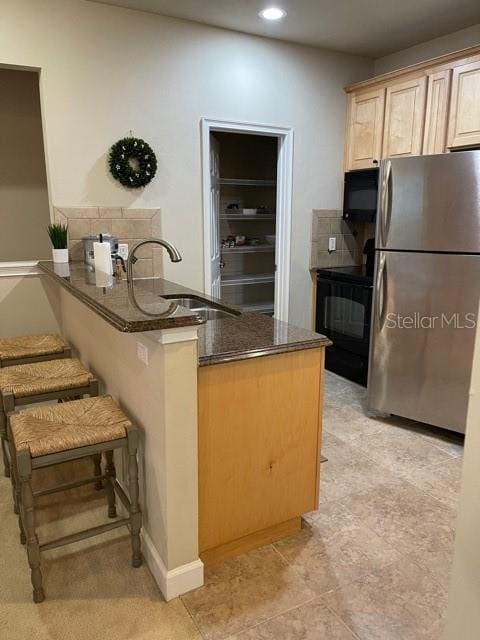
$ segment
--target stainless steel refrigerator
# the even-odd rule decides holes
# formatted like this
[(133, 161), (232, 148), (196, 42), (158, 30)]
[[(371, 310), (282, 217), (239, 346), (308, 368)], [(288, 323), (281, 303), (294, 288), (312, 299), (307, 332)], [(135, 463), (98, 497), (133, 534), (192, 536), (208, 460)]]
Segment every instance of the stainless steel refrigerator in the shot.
[(469, 396), (480, 296), (480, 151), (464, 151), (454, 153), (387, 160), (381, 162), (377, 216), (375, 271), (368, 388), (369, 411), (394, 414), (464, 433)]

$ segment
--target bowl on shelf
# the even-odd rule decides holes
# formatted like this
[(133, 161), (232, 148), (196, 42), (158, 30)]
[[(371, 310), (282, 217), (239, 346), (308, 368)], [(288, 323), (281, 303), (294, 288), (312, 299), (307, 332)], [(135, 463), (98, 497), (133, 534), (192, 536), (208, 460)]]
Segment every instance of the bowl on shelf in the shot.
[(274, 245), (275, 243), (276, 236), (274, 234), (272, 235), (265, 235), (265, 242), (270, 245)]

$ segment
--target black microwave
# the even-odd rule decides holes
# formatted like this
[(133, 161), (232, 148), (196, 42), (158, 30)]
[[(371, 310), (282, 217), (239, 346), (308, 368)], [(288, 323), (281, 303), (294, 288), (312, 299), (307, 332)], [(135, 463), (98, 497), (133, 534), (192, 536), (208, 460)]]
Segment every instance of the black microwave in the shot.
[(345, 172), (344, 193), (343, 218), (346, 220), (362, 222), (375, 222), (376, 217), (379, 175), (379, 168), (368, 169)]

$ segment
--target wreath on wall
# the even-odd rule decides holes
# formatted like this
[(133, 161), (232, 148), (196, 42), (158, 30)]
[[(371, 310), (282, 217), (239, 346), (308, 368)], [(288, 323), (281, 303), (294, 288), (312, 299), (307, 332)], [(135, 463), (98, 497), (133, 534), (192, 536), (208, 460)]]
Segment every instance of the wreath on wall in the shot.
[(117, 142), (111, 147), (109, 155), (109, 164), (111, 175), (124, 186), (128, 188), (138, 188), (146, 186), (152, 180), (156, 173), (157, 167), (157, 162), (155, 154), (151, 147), (143, 139), (132, 137), (125, 137)]

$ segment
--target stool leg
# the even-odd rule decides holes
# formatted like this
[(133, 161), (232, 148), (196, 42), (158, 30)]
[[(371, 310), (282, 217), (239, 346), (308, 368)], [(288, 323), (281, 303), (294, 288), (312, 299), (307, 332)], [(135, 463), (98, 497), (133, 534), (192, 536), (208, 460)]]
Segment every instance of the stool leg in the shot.
[(15, 474), (14, 464), (14, 458), (13, 447), (9, 447), (10, 449), (10, 471), (9, 475), (11, 482), (12, 487), (13, 509), (15, 514), (19, 514), (19, 509), (20, 487), (19, 483), (18, 478)]
[(140, 567), (142, 563), (140, 536), (140, 532), (142, 524), (142, 516), (139, 507), (139, 502), (138, 465), (137, 461), (138, 431), (134, 427), (128, 429), (129, 479), (130, 507), (131, 531), (132, 557), (132, 567)]
[(11, 452), (10, 456), (11, 462), (11, 476), (13, 488), (14, 500), (14, 511), (18, 516), (18, 520), (20, 535), (20, 541), (22, 545), (26, 545), (26, 538), (24, 529), (23, 524), (21, 510), (20, 506), (21, 500), (21, 487), (16, 466), (15, 454), (13, 446), (11, 448)]
[[(101, 454), (93, 454), (92, 457), (94, 464), (94, 475), (97, 476), (102, 475), (101, 461), (102, 457)], [(99, 491), (103, 489), (103, 484), (101, 480), (97, 480), (94, 485), (95, 491)]]
[(8, 445), (6, 438), (2, 435), (1, 440), (2, 453), (4, 468), (4, 474), (6, 478), (11, 477), (11, 471), (6, 449)]
[(15, 467), (15, 462), (12, 465), (12, 473), (14, 496), (14, 511), (18, 516), (18, 521), (20, 533), (20, 541), (22, 545), (26, 544), (26, 538), (22, 518), (21, 508), (20, 506), (22, 497), (21, 494), (21, 484), (18, 477), (18, 474)]
[[(8, 418), (6, 418), (6, 429), (5, 448), (7, 446), (10, 454), (9, 467), (9, 475), (12, 486), (12, 495), (14, 507), (14, 513), (19, 515), (19, 509), (18, 507), (20, 499), (20, 486), (18, 480), (18, 475), (15, 474), (15, 450), (11, 443), (13, 442)], [(25, 539), (23, 534), (21, 540)]]
[(28, 560), (31, 572), (31, 578), (33, 589), (33, 601), (40, 604), (45, 598), (42, 583), (42, 575), (40, 567), (40, 549), (38, 539), (35, 528), (34, 499), (31, 484), (31, 461), (29, 453), (21, 451), (17, 457), (16, 464), (21, 487), (21, 500), (19, 505), (25, 528)]
[(115, 495), (114, 484), (116, 477), (116, 471), (113, 456), (113, 451), (105, 451), (106, 463), (106, 474), (108, 477), (106, 483), (106, 488), (108, 504), (108, 518), (114, 518), (117, 516), (115, 500)]
[(7, 435), (7, 418), (5, 412), (0, 408), (0, 431), (1, 441), (2, 453), (4, 468), (4, 473), (5, 477), (10, 477), (10, 465), (7, 454), (7, 448), (8, 444)]

